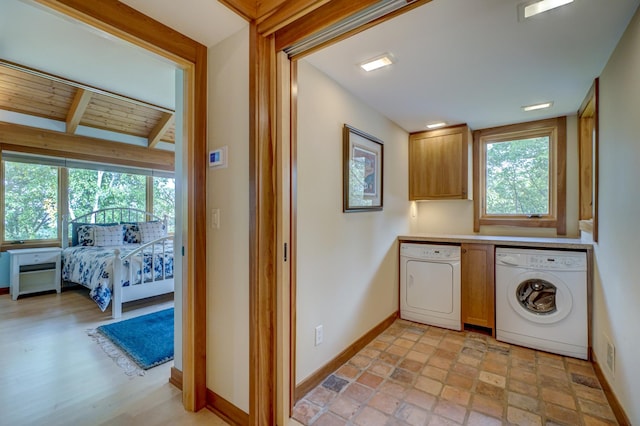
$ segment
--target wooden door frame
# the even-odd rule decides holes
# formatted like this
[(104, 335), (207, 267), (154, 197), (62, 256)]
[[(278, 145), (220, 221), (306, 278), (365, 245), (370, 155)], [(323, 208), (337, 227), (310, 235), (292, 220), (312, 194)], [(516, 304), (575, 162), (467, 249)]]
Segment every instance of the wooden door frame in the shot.
[[(283, 267), (288, 269), (289, 283), (279, 281), (279, 285), (289, 285), (279, 291), (289, 291), (289, 296), (279, 300), (289, 300), (286, 306), (277, 306), (275, 267), (273, 279), (272, 296), (273, 304), (269, 307), (282, 316), (288, 314), (289, 318), (288, 324), (282, 324), (278, 331), (289, 335), (288, 365), (277, 365), (275, 370), (286, 378), (280, 384), (289, 388), (279, 394), (288, 396), (289, 401), (281, 401), (281, 407), (291, 418), (296, 395), (296, 377), (297, 257), (297, 162), (298, 142), (297, 138), (298, 118), (298, 61), (307, 55), (423, 5), (432, 0), (416, 0), (393, 12), (361, 26), (298, 55), (289, 58), (289, 96), (289, 139), (290, 194), (276, 193), (279, 198), (272, 200), (279, 205), (287, 205), (281, 197), (289, 197), (289, 233), (288, 258)], [(284, 49), (318, 31), (375, 3), (371, 0), (334, 0), (290, 21), (286, 25), (280, 26), (274, 25), (274, 32), (261, 37), (270, 37), (273, 57)], [(250, 411), (268, 412), (265, 407), (277, 405), (275, 394), (258, 394), (251, 392)], [(270, 103), (274, 103), (278, 92), (272, 87), (272, 99), (263, 99), (263, 104), (252, 104), (250, 108), (253, 114), (257, 110), (267, 111)], [(275, 424), (272, 417), (267, 414), (261, 420), (272, 419), (266, 423), (254, 422), (259, 418), (251, 416), (251, 425)], [(271, 80), (273, 86), (278, 78), (272, 61), (271, 65), (263, 64), (263, 69), (272, 69)], [(271, 169), (270, 182), (277, 182), (277, 177), (283, 173), (278, 164), (278, 169)], [(283, 264), (278, 249), (283, 249), (274, 242), (274, 259)], [(268, 223), (278, 219), (252, 216), (252, 223), (263, 220)], [(257, 145), (273, 142), (263, 138), (251, 141)], [(262, 283), (251, 283), (256, 286), (270, 287), (268, 278)], [(285, 113), (281, 107), (273, 111), (276, 116)], [(272, 120), (283, 121), (282, 117), (271, 116)], [(251, 317), (251, 324), (257, 324), (257, 318)], [(251, 66), (257, 68), (256, 61), (250, 60)], [(253, 373), (263, 375), (264, 372), (252, 370)], [(284, 231), (276, 230), (275, 237)], [(226, 4), (232, 0), (219, 0)], [(262, 26), (258, 25), (258, 38)], [(275, 359), (276, 353), (269, 355)], [(275, 160), (271, 166), (277, 166)], [(279, 361), (288, 358), (282, 356)], [(257, 117), (252, 115), (252, 122)], [(279, 144), (274, 149), (283, 147)], [(251, 350), (252, 356), (257, 353)], [(264, 59), (270, 56), (262, 55)], [(268, 392), (266, 386), (263, 391)]]
[(206, 138), (207, 126), (207, 48), (176, 31), (154, 20), (132, 8), (115, 0), (88, 1), (84, 0), (34, 0), (41, 4), (79, 21), (104, 31), (168, 59), (184, 70), (185, 80), (185, 109), (184, 130), (187, 135), (185, 143), (187, 194), (187, 234), (183, 268), (187, 270), (187, 280), (183, 284), (183, 316), (182, 332), (183, 368), (181, 373), (184, 408), (190, 411), (196, 411), (206, 406), (206, 163), (207, 143)]
[[(276, 10), (267, 29), (252, 16), (241, 8), (236, 10), (250, 21), (250, 317), (250, 425), (275, 425), (276, 389), (276, 316), (277, 308), (276, 274), (278, 257), (277, 236), (277, 202), (276, 117), (280, 112), (276, 107), (276, 54), (289, 44), (303, 38), (309, 31), (314, 32), (371, 4), (373, 0), (310, 1), (314, 5), (297, 14), (287, 10), (280, 15)], [(200, 238), (189, 238), (185, 261), (188, 272), (187, 282), (183, 284), (183, 403), (186, 409), (196, 411), (206, 405), (206, 161), (207, 85), (207, 48), (116, 0), (35, 0), (40, 3), (167, 58), (184, 68), (187, 82), (185, 127), (190, 137), (187, 142), (188, 182), (188, 236)], [(349, 36), (431, 0), (419, 0), (388, 16), (354, 31)], [(247, 1), (225, 0), (226, 5), (243, 4)], [(294, 123), (291, 129), (293, 139), (296, 128)], [(295, 300), (291, 300), (292, 305), (295, 313)], [(291, 177), (295, 183), (295, 169)], [(291, 1), (285, 5), (292, 8)]]

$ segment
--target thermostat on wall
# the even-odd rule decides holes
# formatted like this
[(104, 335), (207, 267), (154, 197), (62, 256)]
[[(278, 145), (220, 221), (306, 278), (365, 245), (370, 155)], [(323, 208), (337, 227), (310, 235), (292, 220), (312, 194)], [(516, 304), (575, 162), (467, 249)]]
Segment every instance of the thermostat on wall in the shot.
[(227, 168), (227, 145), (218, 149), (209, 152), (209, 168)]

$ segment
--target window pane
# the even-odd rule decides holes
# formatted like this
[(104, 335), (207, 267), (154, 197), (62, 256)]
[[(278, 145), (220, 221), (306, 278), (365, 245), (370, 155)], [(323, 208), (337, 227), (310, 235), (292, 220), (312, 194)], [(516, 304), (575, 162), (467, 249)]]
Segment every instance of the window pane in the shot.
[(153, 177), (153, 213), (158, 216), (162, 217), (167, 216), (168, 222), (168, 231), (171, 233), (175, 232), (175, 178), (167, 178)]
[(128, 207), (145, 211), (146, 197), (146, 179), (144, 175), (139, 175), (82, 169), (69, 169), (69, 213), (72, 219), (99, 209), (111, 207)]
[(5, 173), (4, 191), (5, 201), (5, 220), (4, 241), (22, 240), (57, 239), (58, 183), (58, 168), (54, 166), (48, 166), (15, 162), (4, 161)]
[(550, 184), (549, 171), (550, 173), (549, 158), (550, 145), (549, 136), (510, 141), (486, 143), (486, 213), (492, 215), (548, 215), (550, 209), (549, 190)]

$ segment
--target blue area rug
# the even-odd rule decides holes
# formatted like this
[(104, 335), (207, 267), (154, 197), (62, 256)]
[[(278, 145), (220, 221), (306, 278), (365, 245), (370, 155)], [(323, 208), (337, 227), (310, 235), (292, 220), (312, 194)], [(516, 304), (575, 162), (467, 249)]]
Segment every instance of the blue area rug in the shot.
[(165, 310), (98, 327), (96, 331), (116, 346), (142, 369), (146, 370), (174, 359), (174, 308)]

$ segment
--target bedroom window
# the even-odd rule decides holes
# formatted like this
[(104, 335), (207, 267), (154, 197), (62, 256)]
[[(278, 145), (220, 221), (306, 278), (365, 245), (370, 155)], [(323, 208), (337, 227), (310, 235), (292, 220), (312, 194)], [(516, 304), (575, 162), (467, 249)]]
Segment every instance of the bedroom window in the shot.
[(557, 235), (566, 234), (565, 215), (566, 117), (558, 118), (474, 131), (474, 161), (476, 172), (474, 183), (475, 188), (474, 207), (474, 229), (477, 233), (481, 225), (502, 225), (524, 227), (556, 228)]
[(162, 217), (167, 216), (168, 220), (168, 233), (175, 233), (175, 178), (161, 177), (153, 176), (153, 188), (152, 197), (153, 213), (158, 216)]
[(36, 240), (58, 240), (59, 173), (59, 168), (55, 166), (11, 161), (4, 161), (3, 173), (4, 189), (3, 193), (4, 201), (3, 241), (7, 243), (19, 243)]
[(70, 168), (68, 174), (69, 214), (73, 217), (77, 217), (99, 209), (116, 206), (124, 206), (142, 210), (146, 210), (146, 180), (145, 175), (122, 173), (112, 171)]
[(22, 153), (1, 151), (0, 175), (4, 184), (0, 193), (0, 232), (3, 248), (18, 248), (50, 246), (60, 242), (58, 224), (63, 214), (67, 213), (73, 218), (107, 207), (123, 206), (151, 212), (161, 217), (167, 215), (169, 232), (173, 234), (175, 227), (175, 180), (170, 172), (94, 163)]

